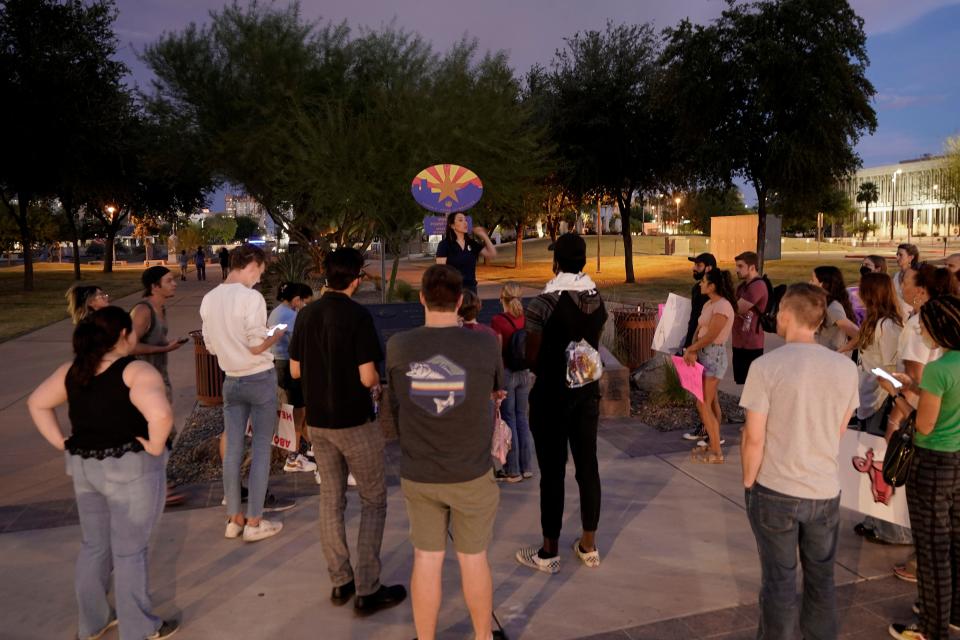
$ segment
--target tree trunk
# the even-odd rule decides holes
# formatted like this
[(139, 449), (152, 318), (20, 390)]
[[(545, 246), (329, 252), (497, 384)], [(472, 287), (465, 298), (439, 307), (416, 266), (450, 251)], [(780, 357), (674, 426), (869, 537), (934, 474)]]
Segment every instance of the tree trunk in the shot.
[(758, 210), (757, 245), (756, 252), (758, 256), (758, 272), (762, 273), (764, 265), (765, 255), (766, 224), (766, 218), (767, 214), (766, 207), (766, 193), (764, 189), (757, 188), (758, 200)]
[[(869, 212), (869, 205), (870, 205), (869, 201), (866, 201), (865, 204), (865, 216), (864, 216), (867, 221), (870, 221)], [(876, 212), (874, 212), (874, 216), (872, 222), (872, 224), (876, 225)]]
[(400, 252), (396, 251), (393, 256), (391, 271), (389, 282), (389, 287), (387, 295), (387, 300), (392, 302), (397, 278), (400, 258)]
[(32, 253), (32, 239), (29, 226), (28, 214), (29, 200), (29, 195), (25, 193), (18, 193), (18, 204), (19, 214), (17, 218), (23, 252), (24, 280), (24, 291), (34, 291), (34, 273)]
[(635, 278), (633, 264), (632, 240), (631, 227), (631, 214), (630, 203), (632, 196), (632, 190), (625, 197), (618, 192), (617, 199), (620, 210), (622, 226), (621, 231), (621, 235), (623, 239), (625, 270), (626, 276), (625, 283), (635, 283)]
[(112, 273), (113, 269), (113, 256), (115, 241), (117, 230), (113, 224), (107, 225), (107, 235), (104, 250), (104, 254), (103, 273)]
[(525, 228), (525, 224), (521, 223), (516, 225), (515, 224), (516, 238), (515, 263), (514, 266), (517, 270), (523, 267), (523, 236)]
[(142, 240), (144, 241), (145, 255), (145, 262), (153, 259), (152, 254), (153, 256), (153, 242), (151, 236), (147, 236)]

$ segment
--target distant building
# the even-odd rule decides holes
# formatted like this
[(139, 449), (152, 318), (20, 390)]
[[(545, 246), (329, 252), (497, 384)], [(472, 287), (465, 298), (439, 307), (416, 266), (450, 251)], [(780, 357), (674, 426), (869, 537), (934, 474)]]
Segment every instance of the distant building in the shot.
[(246, 216), (255, 219), (261, 227), (267, 228), (269, 217), (264, 207), (256, 199), (249, 195), (228, 193), (225, 197), (225, 208), (227, 216)]
[(860, 186), (868, 181), (877, 185), (879, 200), (869, 206), (869, 218), (879, 226), (875, 234), (878, 238), (889, 238), (892, 213), (894, 237), (901, 238), (912, 236), (938, 236), (957, 235), (960, 224), (960, 215), (954, 205), (944, 200), (942, 186), (946, 184), (946, 157), (927, 155), (920, 158), (902, 161), (896, 164), (859, 169), (852, 177), (841, 181), (841, 188), (863, 214), (864, 204), (855, 202)]

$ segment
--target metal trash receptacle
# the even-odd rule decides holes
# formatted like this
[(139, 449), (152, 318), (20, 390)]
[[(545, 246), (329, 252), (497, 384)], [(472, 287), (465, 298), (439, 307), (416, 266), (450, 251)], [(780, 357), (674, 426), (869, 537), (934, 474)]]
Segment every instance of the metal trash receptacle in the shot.
[(201, 404), (207, 406), (218, 406), (223, 404), (223, 397), (222, 392), (225, 375), (219, 366), (217, 357), (207, 350), (200, 330), (189, 332), (194, 341), (197, 401)]
[(625, 365), (631, 370), (636, 369), (653, 358), (652, 343), (657, 324), (657, 309), (641, 303), (636, 309), (614, 310), (614, 323), (618, 351), (626, 357)]

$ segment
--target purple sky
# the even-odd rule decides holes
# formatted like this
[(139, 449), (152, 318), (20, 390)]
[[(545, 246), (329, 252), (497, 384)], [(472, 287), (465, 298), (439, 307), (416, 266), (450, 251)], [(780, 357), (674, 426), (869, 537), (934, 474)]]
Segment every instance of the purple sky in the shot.
[[(865, 18), (871, 64), (868, 74), (877, 89), (878, 132), (857, 146), (866, 166), (889, 163), (926, 153), (940, 153), (945, 137), (960, 134), (960, 77), (955, 68), (960, 56), (960, 0), (852, 0), (851, 5)], [(338, 22), (346, 20), (351, 27), (379, 27), (395, 20), (400, 27), (419, 32), (441, 52), (466, 34), (478, 39), (481, 49), (506, 49), (515, 68), (522, 72), (535, 63), (547, 64), (566, 37), (580, 30), (602, 28), (608, 19), (617, 22), (651, 22), (658, 28), (669, 26), (686, 17), (698, 22), (708, 21), (720, 14), (725, 5), (721, 0), (488, 0), (465, 2), (458, 0), (330, 0), (320, 2), (306, 0), (300, 4), (304, 17)], [(131, 66), (135, 81), (146, 86), (150, 75), (134, 54), (165, 31), (178, 31), (191, 22), (207, 22), (209, 10), (223, 7), (222, 0), (117, 0), (119, 15), (116, 28), (121, 44), (121, 57)], [(213, 210), (223, 209), (222, 192), (211, 202)]]

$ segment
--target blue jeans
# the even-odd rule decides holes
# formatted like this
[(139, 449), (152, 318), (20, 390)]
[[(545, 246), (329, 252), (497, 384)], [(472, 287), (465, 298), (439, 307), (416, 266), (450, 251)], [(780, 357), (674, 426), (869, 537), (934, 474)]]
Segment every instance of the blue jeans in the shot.
[(763, 640), (792, 640), (797, 623), (796, 580), (798, 551), (803, 573), (803, 594), (799, 617), (800, 634), (807, 640), (836, 640), (838, 631), (834, 578), (834, 562), (837, 546), (839, 522), (839, 497), (820, 500), (792, 497), (756, 484), (745, 492), (748, 517), (757, 542), (762, 572), (762, 584), (759, 599), (761, 613), (757, 638)]
[(248, 420), (252, 423), (252, 456), (248, 484), (249, 491), (246, 518), (258, 518), (262, 515), (270, 468), (272, 440), (278, 423), (276, 387), (277, 383), (276, 370), (272, 367), (265, 371), (242, 377), (226, 377), (223, 386), (224, 405), (223, 410), (226, 439), (223, 479), (228, 515), (232, 516), (241, 513), (241, 470), (245, 441), (245, 431)]
[(507, 455), (504, 471), (507, 475), (514, 476), (531, 470), (531, 463), (534, 446), (529, 426), (529, 395), (532, 385), (532, 375), (529, 370), (525, 370), (516, 372), (504, 369), (506, 397), (503, 401), (500, 409), (503, 420), (510, 426), (512, 434), (512, 445)]
[(148, 543), (153, 529), (163, 511), (165, 498), (167, 452), (158, 457), (142, 452), (129, 452), (118, 458), (109, 457), (102, 460), (66, 454), (67, 473), (73, 478), (82, 536), (82, 542), (76, 565), (75, 590), (79, 611), (79, 637), (88, 637), (100, 631), (114, 616), (107, 598), (113, 573), (115, 599), (121, 640), (140, 640), (156, 632), (162, 621), (153, 614), (148, 585)]

